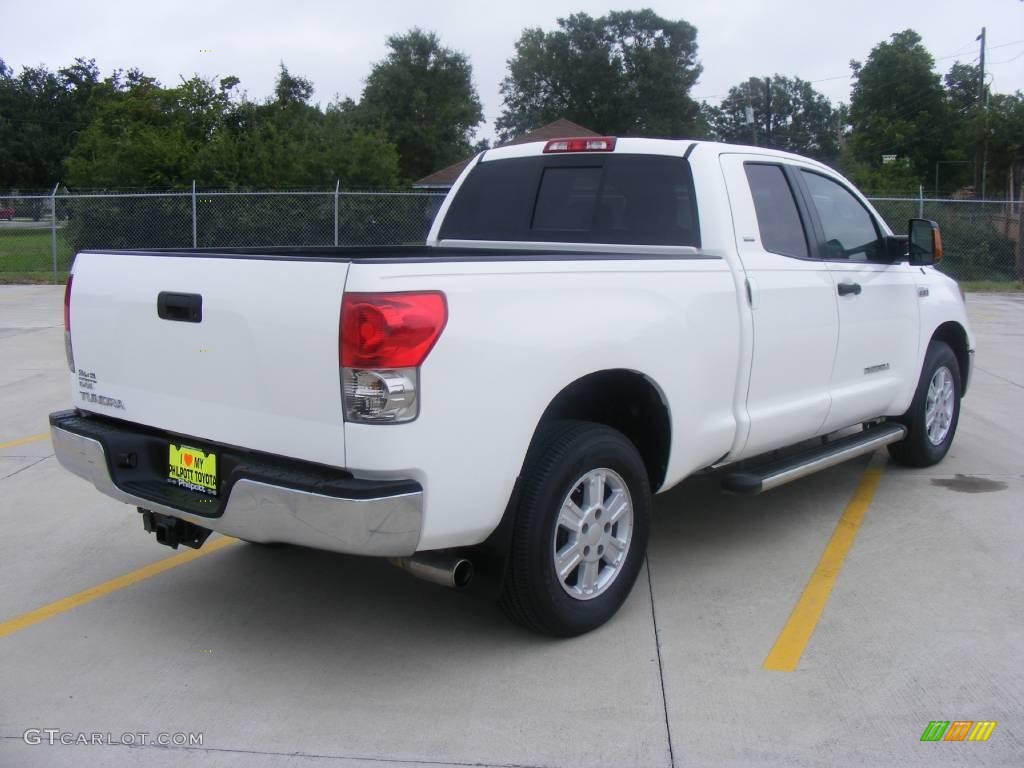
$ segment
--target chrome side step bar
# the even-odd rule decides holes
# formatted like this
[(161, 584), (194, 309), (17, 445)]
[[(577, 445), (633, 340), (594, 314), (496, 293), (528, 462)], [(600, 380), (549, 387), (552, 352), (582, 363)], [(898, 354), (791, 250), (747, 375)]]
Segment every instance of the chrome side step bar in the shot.
[(730, 473), (721, 480), (722, 489), (728, 493), (743, 495), (755, 495), (873, 451), (882, 446), (902, 440), (908, 431), (904, 425), (891, 422), (886, 422), (810, 450), (760, 466)]

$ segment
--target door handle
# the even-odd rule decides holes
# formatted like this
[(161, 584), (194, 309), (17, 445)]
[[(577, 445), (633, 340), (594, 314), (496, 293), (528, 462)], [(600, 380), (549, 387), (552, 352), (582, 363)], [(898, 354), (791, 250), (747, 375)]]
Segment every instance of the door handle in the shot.
[(157, 309), (159, 318), (167, 320), (194, 323), (202, 323), (202, 296), (198, 294), (175, 293), (163, 291), (158, 294)]
[(839, 283), (837, 287), (838, 293), (841, 296), (850, 295), (848, 294), (859, 295), (862, 290), (860, 283)]

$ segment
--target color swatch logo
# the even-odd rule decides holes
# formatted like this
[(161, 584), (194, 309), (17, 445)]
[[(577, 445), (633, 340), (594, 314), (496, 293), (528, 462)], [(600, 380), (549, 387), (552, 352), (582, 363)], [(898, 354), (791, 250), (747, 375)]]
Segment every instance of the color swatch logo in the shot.
[(997, 725), (997, 721), (930, 721), (921, 736), (921, 741), (987, 741)]

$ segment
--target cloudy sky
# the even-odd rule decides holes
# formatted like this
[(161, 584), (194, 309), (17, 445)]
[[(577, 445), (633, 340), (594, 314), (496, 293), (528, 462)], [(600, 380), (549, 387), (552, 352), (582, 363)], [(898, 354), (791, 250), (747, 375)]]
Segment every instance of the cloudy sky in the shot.
[(684, 18), (698, 28), (699, 56), (705, 70), (693, 95), (716, 103), (729, 87), (751, 75), (787, 74), (810, 80), (833, 101), (849, 100), (849, 59), (865, 59), (872, 46), (894, 32), (910, 27), (919, 31), (943, 73), (957, 60), (973, 62), (979, 50), (975, 39), (982, 26), (987, 26), (992, 89), (1002, 93), (1024, 88), (1024, 3), (1019, 0), (817, 0), (710, 0), (689, 3), (652, 0), (611, 4), (586, 0), (515, 0), (511, 2), (473, 2), (450, 0), (362, 0), (289, 0), (134, 2), (48, 0), (34, 3), (5, 0), (0, 4), (0, 56), (14, 69), (43, 63), (54, 69), (80, 56), (95, 58), (105, 75), (115, 68), (138, 67), (169, 85), (182, 75), (238, 76), (250, 98), (261, 99), (270, 93), (279, 61), (315, 82), (315, 99), (325, 105), (337, 95), (358, 98), (372, 63), (386, 55), (385, 37), (418, 26), (438, 32), (445, 44), (469, 54), (487, 121), (477, 135), (493, 137), (493, 124), (502, 107), (498, 87), (523, 27), (554, 28), (557, 18), (582, 10), (596, 17), (612, 9), (651, 7), (665, 18)]

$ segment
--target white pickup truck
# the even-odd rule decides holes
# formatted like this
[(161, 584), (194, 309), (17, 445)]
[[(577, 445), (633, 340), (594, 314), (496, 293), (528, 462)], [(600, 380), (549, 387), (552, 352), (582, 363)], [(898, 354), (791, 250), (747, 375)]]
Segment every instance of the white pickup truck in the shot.
[(425, 247), (80, 252), (65, 293), (67, 351), (75, 409), (51, 414), (52, 439), (59, 462), (112, 497), (137, 507), (161, 544), (200, 546), (212, 530), (257, 543), (288, 543), (351, 554), (387, 557), (417, 575), (451, 586), (483, 585), (513, 618), (540, 632), (567, 637), (590, 630), (611, 617), (629, 593), (644, 559), (654, 495), (697, 472), (714, 468), (729, 493), (756, 493), (886, 445), (894, 461), (920, 467), (941, 461), (953, 439), (975, 347), (957, 284), (931, 266), (942, 252), (936, 225), (912, 219), (907, 237), (896, 237), (853, 185), (823, 164), (777, 151), (701, 142), (608, 137), (558, 140), (483, 151), (461, 175), (439, 211)]

